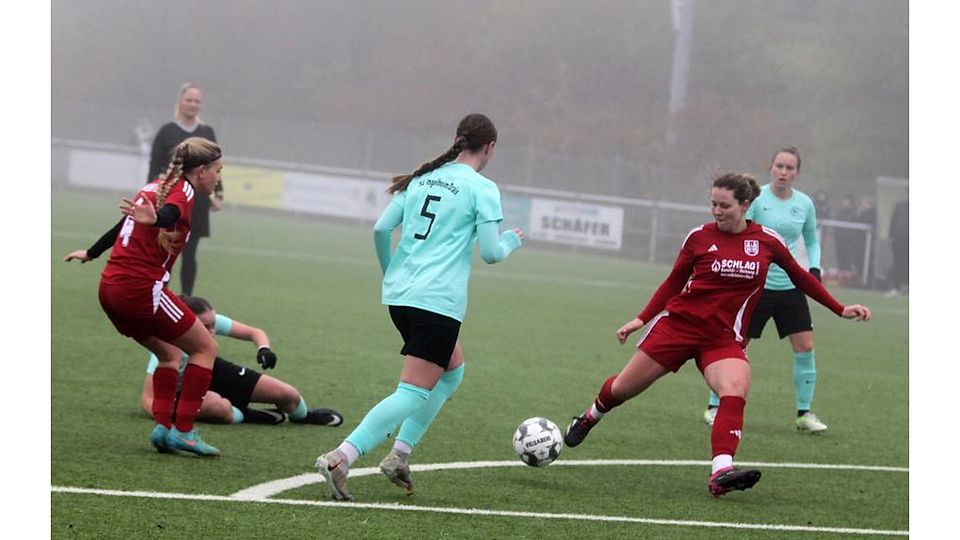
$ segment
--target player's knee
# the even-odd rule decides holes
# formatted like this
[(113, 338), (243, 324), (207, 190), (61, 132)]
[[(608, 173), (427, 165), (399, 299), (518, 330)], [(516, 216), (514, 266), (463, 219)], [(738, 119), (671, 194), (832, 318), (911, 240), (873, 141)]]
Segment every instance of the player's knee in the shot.
[(287, 405), (292, 408), (297, 406), (299, 404), (301, 397), (300, 393), (292, 385), (284, 384), (279, 398)]

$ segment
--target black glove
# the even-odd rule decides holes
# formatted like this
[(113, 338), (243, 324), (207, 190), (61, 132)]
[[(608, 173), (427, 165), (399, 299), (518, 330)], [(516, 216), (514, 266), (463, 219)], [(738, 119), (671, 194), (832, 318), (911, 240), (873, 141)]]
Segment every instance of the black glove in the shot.
[(809, 270), (810, 274), (812, 274), (814, 278), (816, 278), (818, 282), (822, 283), (821, 271), (820, 268), (810, 268)]
[(260, 348), (257, 353), (257, 363), (265, 370), (274, 368), (277, 363), (277, 356), (270, 348), (265, 346)]

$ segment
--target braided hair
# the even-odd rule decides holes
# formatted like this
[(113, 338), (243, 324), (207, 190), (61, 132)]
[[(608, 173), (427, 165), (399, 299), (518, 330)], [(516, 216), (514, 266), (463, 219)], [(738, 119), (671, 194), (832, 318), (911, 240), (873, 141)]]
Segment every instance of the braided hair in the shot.
[(158, 189), (157, 208), (161, 208), (170, 190), (184, 174), (200, 166), (206, 166), (223, 156), (219, 145), (207, 139), (200, 137), (192, 137), (183, 141), (174, 148), (171, 161), (163, 177), (162, 183)]
[(441, 155), (430, 161), (424, 163), (410, 174), (399, 175), (392, 178), (392, 182), (386, 192), (392, 194), (405, 190), (413, 178), (429, 173), (454, 160), (464, 151), (476, 152), (486, 145), (497, 140), (497, 130), (493, 123), (486, 115), (474, 113), (464, 117), (458, 125), (453, 145)]

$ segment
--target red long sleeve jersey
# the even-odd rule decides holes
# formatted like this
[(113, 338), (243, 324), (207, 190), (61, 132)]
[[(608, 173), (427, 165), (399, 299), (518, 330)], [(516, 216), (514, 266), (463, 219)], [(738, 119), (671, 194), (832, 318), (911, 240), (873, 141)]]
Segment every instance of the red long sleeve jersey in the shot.
[[(110, 258), (102, 273), (102, 280), (109, 283), (131, 278), (165, 282), (169, 280), (169, 272), (187, 240), (191, 226), (191, 217), (195, 199), (193, 187), (182, 177), (170, 190), (163, 204), (173, 204), (179, 208), (180, 216), (176, 223), (166, 230), (179, 232), (178, 241), (174, 242), (170, 253), (158, 243), (160, 228), (151, 225), (137, 224), (129, 215), (125, 220), (112, 248)], [(157, 180), (146, 185), (141, 189), (134, 200), (134, 204), (141, 205), (147, 198), (156, 206), (157, 192), (161, 181)]]
[(657, 290), (638, 318), (647, 323), (658, 313), (663, 310), (703, 324), (705, 334), (713, 336), (733, 336), (736, 341), (742, 342), (752, 315), (762, 293), (765, 280), (771, 263), (775, 263), (785, 270), (794, 284), (805, 293), (837, 314), (841, 314), (844, 308), (811, 274), (800, 266), (791, 255), (782, 238), (773, 230), (748, 220), (746, 230), (736, 234), (720, 231), (715, 223), (706, 224), (692, 230), (685, 239), (670, 274)]

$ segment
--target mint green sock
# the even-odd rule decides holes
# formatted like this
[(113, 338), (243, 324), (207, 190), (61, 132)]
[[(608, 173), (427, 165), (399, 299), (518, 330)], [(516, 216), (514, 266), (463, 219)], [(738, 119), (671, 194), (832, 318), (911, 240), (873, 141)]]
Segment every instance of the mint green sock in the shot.
[(711, 408), (718, 408), (719, 406), (720, 400), (716, 393), (711, 390), (709, 398), (708, 405)]
[(816, 383), (816, 371), (814, 350), (809, 352), (794, 352), (794, 377), (796, 407), (798, 411), (810, 410)]
[(306, 417), (308, 410), (305, 401), (301, 396), (299, 403), (295, 410), (287, 414), (291, 420), (300, 420)]
[(357, 449), (361, 456), (366, 454), (389, 437), (399, 424), (418, 410), (429, 398), (431, 391), (417, 386), (405, 383), (399, 383), (395, 392), (381, 401), (369, 411), (358, 426), (345, 440)]
[(239, 409), (233, 405), (232, 410), (232, 424), (238, 424), (244, 422), (244, 416), (243, 412)]
[(413, 449), (426, 432), (447, 400), (452, 396), (462, 382), (464, 375), (464, 364), (455, 369), (444, 373), (432, 391), (428, 400), (412, 415), (403, 422), (396, 439), (407, 444)]

